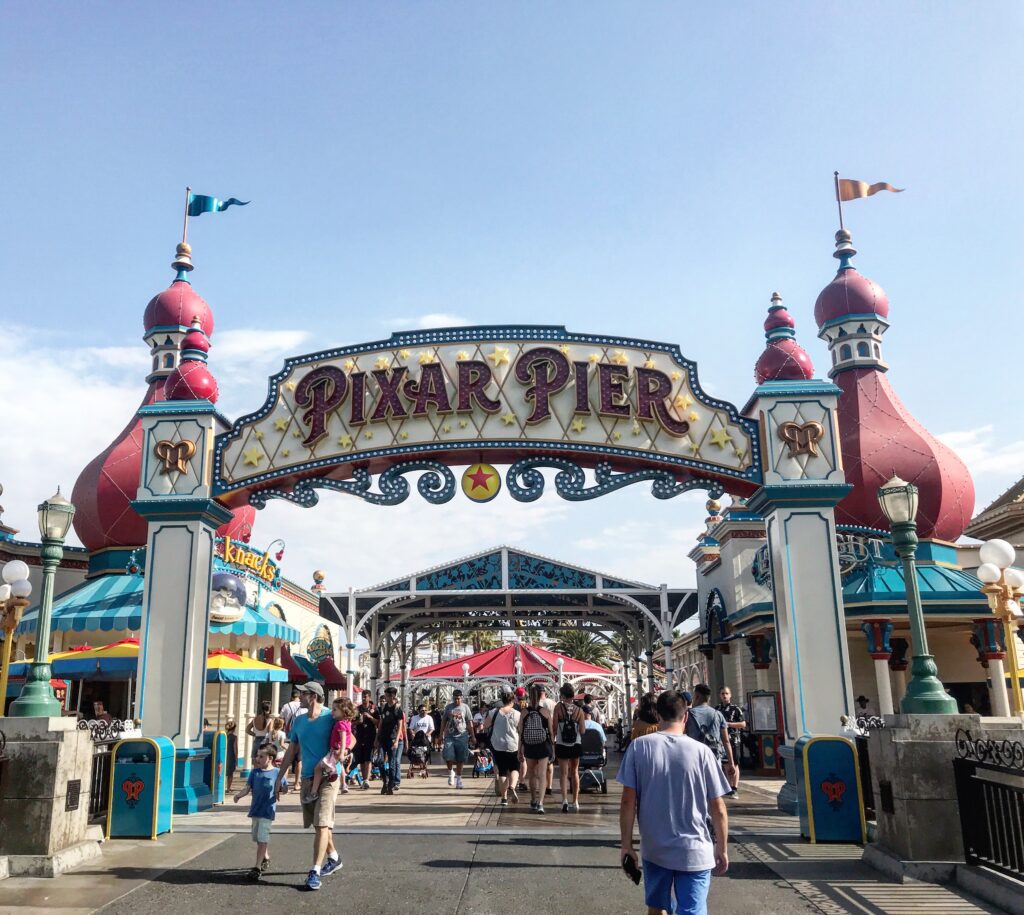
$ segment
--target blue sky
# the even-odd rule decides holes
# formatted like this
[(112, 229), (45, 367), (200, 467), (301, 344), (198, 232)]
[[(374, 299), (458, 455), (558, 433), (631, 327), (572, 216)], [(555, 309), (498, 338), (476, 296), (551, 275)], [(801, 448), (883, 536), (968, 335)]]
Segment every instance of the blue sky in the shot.
[[(69, 490), (80, 467), (119, 431), (140, 394), (147, 356), (139, 339), (144, 303), (170, 280), (184, 187), (253, 204), (193, 222), (194, 284), (217, 314), (211, 365), (220, 378), (225, 411), (236, 416), (257, 406), (283, 356), (441, 321), (558, 323), (575, 330), (678, 341), (713, 394), (742, 404), (749, 395), (768, 297), (778, 289), (797, 320), (799, 337), (823, 371), (826, 351), (813, 335), (812, 302), (834, 273), (832, 172), (908, 188), (847, 205), (860, 269), (887, 289), (893, 322), (884, 344), (895, 388), (918, 419), (956, 444), (971, 465), (984, 504), (1024, 471), (1014, 383), (1021, 295), (1015, 267), (1022, 243), (1022, 9), (1018, 4), (732, 4), (703, 9), (687, 4), (587, 3), (422, 3), (348, 4), (7, 5), (0, 14), (5, 217), (0, 223), (2, 372), (0, 394), (25, 446), (0, 458), (6, 521), (30, 530), (32, 506), (61, 482)], [(264, 513), (256, 539), (288, 534), (299, 579), (314, 564), (328, 568), (333, 586), (362, 585), (504, 539), (629, 577), (683, 584), (693, 579), (687, 553), (702, 519), (701, 496), (664, 505), (635, 490), (580, 507), (547, 500), (527, 508), (499, 498), (488, 507), (374, 509), (339, 499), (312, 513), (275, 505)], [(344, 543), (344, 531), (378, 529), (399, 522), (408, 544), (398, 555)]]

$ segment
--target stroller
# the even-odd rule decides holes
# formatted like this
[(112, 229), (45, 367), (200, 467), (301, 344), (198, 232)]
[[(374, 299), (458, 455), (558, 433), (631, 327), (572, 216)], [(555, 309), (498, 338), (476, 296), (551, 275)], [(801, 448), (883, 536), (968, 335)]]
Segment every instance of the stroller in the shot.
[(597, 730), (589, 729), (584, 731), (582, 738), (582, 751), (579, 762), (579, 782), (581, 791), (588, 787), (599, 788), (602, 794), (608, 794), (608, 786), (604, 768), (607, 762), (607, 754)]
[(491, 751), (485, 748), (479, 748), (475, 751), (473, 769), (473, 777), (478, 778), (483, 775), (488, 775), (494, 773), (494, 765)]
[(421, 778), (427, 778), (429, 774), (428, 769), (431, 759), (430, 743), (426, 733), (418, 730), (408, 751), (409, 764), (408, 777), (412, 779), (417, 772)]

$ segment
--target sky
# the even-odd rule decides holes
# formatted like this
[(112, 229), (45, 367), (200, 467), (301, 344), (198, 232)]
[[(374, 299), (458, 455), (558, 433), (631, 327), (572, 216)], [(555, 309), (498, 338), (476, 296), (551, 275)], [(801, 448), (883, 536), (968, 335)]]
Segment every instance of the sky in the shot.
[[(220, 408), (232, 419), (258, 407), (284, 357), (427, 326), (513, 322), (675, 342), (697, 364), (706, 391), (741, 406), (750, 395), (769, 297), (777, 289), (796, 320), (798, 336), (824, 376), (827, 350), (814, 336), (813, 301), (835, 272), (833, 173), (907, 188), (846, 205), (860, 270), (886, 288), (892, 308), (884, 348), (894, 388), (921, 422), (956, 448), (974, 473), (980, 509), (1024, 473), (1024, 446), (1016, 388), (1021, 285), (1015, 272), (1022, 242), (1023, 8), (1019, 4), (661, 3), (222, 3), (60, 5), (46, 2), (0, 6), (0, 171), (5, 177), (0, 236), (0, 393), (4, 521), (33, 537), (35, 505), (61, 485), (69, 493), (81, 468), (119, 433), (141, 399), (149, 357), (141, 338), (144, 304), (173, 278), (169, 264), (180, 236), (184, 189), (253, 203), (192, 221), (193, 284), (217, 316), (210, 365), (221, 385)], [(687, 587), (695, 578), (688, 555), (705, 517), (702, 492), (660, 503), (641, 485), (586, 504), (565, 503), (551, 493), (527, 506), (502, 496), (482, 507), (461, 499), (436, 508), (414, 497), (399, 507), (379, 508), (333, 493), (311, 511), (274, 502), (258, 516), (254, 544), (286, 539), (285, 573), (302, 583), (322, 567), (328, 588), (347, 591), (505, 542), (633, 580)]]

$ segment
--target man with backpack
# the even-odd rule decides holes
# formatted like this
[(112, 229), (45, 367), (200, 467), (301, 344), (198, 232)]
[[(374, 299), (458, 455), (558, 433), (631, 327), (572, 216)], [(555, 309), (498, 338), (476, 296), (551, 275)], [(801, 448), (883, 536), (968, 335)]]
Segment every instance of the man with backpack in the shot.
[(729, 736), (727, 723), (723, 715), (709, 704), (711, 689), (707, 684), (699, 684), (694, 687), (693, 704), (689, 711), (686, 721), (685, 730), (686, 735), (708, 746), (715, 755), (723, 769), (727, 779), (731, 780), (735, 767), (732, 745)]

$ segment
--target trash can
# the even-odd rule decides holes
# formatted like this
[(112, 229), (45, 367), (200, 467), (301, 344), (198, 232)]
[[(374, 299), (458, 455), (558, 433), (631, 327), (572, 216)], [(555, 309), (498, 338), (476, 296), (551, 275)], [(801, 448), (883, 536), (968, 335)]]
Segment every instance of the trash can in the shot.
[(204, 765), (204, 778), (210, 788), (214, 804), (223, 804), (225, 799), (227, 738), (226, 732), (221, 730), (203, 732), (203, 745), (212, 752)]
[(107, 838), (130, 837), (148, 837), (155, 840), (159, 834), (171, 831), (174, 781), (175, 747), (167, 737), (127, 738), (116, 743), (112, 751), (110, 793), (106, 832)]
[(813, 842), (827, 841), (864, 843), (866, 839), (866, 827), (859, 768), (855, 744), (844, 737), (805, 735), (797, 740), (794, 746), (796, 781), (802, 792), (799, 802), (799, 812), (802, 836)]

